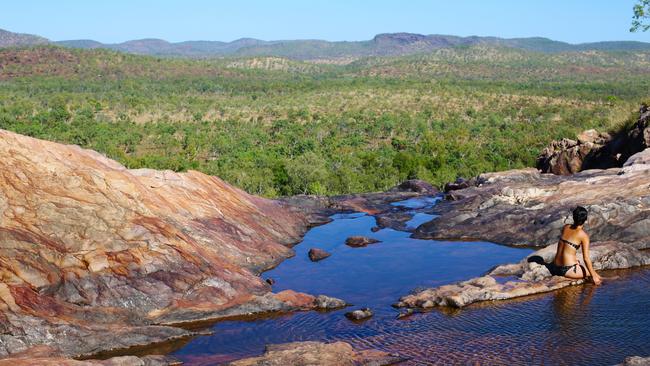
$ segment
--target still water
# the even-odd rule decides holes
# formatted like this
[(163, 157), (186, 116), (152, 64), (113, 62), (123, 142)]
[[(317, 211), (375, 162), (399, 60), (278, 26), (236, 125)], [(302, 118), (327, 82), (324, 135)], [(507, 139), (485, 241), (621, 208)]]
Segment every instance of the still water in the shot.
[[(401, 296), (418, 287), (438, 286), (481, 275), (497, 264), (519, 261), (532, 249), (507, 247), (485, 242), (452, 242), (410, 239), (409, 233), (386, 229), (374, 233), (370, 230), (376, 223), (374, 217), (360, 213), (333, 215), (331, 223), (311, 229), (295, 248), (296, 256), (283, 262), (280, 266), (263, 274), (264, 278), (275, 278), (274, 292), (289, 289), (314, 294), (323, 294), (343, 299), (355, 306), (342, 310), (327, 312), (306, 312), (260, 317), (253, 320), (233, 320), (218, 322), (212, 328), (214, 335), (195, 338), (171, 354), (191, 365), (208, 365), (261, 354), (266, 344), (311, 340), (328, 341), (343, 340), (358, 348), (374, 348), (397, 353), (410, 358), (404, 365), (454, 364), (491, 365), (499, 364), (608, 365), (619, 363), (628, 355), (650, 356), (650, 269), (605, 272), (605, 283), (597, 288), (590, 285), (578, 286), (547, 294), (504, 302), (474, 305), (462, 310), (439, 309), (398, 320), (397, 311), (390, 306)], [(364, 322), (351, 322), (343, 316), (344, 312), (361, 307), (370, 307), (376, 315)], [(365, 235), (383, 241), (363, 248), (350, 248), (343, 243), (351, 235)], [(397, 204), (413, 209), (425, 208), (435, 204), (437, 197), (404, 201)], [(333, 256), (319, 262), (311, 262), (306, 254), (311, 247), (329, 251)], [(414, 227), (435, 217), (419, 212), (407, 225)]]

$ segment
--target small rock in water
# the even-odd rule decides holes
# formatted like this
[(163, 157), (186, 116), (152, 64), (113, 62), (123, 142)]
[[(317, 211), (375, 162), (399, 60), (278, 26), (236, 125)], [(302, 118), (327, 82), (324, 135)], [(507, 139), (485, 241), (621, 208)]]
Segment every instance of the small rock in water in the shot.
[(317, 309), (321, 309), (325, 310), (334, 309), (345, 307), (348, 305), (345, 301), (340, 299), (331, 297), (324, 295), (318, 295), (314, 301), (315, 306)]
[(319, 261), (328, 257), (332, 255), (331, 254), (321, 249), (315, 248), (311, 248), (308, 253), (310, 260), (314, 262)]
[(272, 278), (267, 278), (265, 281), (270, 285), (274, 285), (276, 281)]
[(345, 315), (348, 319), (353, 320), (363, 320), (369, 318), (373, 315), (372, 311), (368, 308), (365, 308), (357, 310), (345, 313)]
[(396, 318), (399, 319), (405, 318), (410, 316), (414, 314), (414, 310), (410, 308), (409, 308), (404, 312), (402, 312), (398, 314)]
[(346, 239), (346, 245), (353, 247), (364, 247), (370, 244), (381, 242), (379, 240), (372, 238), (361, 236), (351, 236)]
[(380, 230), (381, 230), (381, 228), (377, 226), (373, 226), (371, 229), (372, 232), (376, 232)]

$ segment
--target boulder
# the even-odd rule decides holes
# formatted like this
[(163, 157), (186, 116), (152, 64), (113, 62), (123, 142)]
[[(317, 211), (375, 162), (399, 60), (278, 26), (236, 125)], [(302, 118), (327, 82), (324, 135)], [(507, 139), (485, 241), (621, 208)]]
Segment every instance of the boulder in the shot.
[(638, 119), (635, 124), (613, 135), (606, 133), (601, 133), (593, 129), (582, 132), (577, 136), (577, 140), (565, 139), (554, 141), (538, 155), (536, 167), (544, 173), (551, 173), (559, 175), (570, 175), (587, 169), (606, 169), (621, 166), (631, 156), (650, 147), (650, 129), (648, 125), (650, 121), (650, 112), (647, 105), (640, 107)]
[(318, 295), (315, 300), (315, 308), (322, 310), (329, 310), (341, 308), (346, 307), (348, 304), (344, 301), (340, 299), (335, 298), (323, 295)]
[(475, 178), (474, 178), (467, 180), (463, 178), (459, 177), (453, 182), (446, 183), (444, 186), (444, 192), (448, 192), (467, 188), (472, 186), (476, 186), (477, 183)]
[(364, 247), (370, 244), (379, 243), (380, 241), (376, 239), (363, 236), (352, 236), (347, 238), (345, 244), (351, 247)]
[(324, 250), (316, 248), (311, 248), (308, 253), (308, 255), (311, 261), (314, 262), (322, 260), (332, 255)]
[[(304, 304), (294, 304), (289, 297), (273, 293), (258, 274), (294, 254), (288, 245), (298, 242), (311, 223), (301, 214), (293, 211), (283, 203), (249, 195), (217, 178), (194, 171), (182, 173), (144, 169), (131, 170), (93, 151), (36, 139), (0, 130), (0, 263), (0, 357), (21, 352), (45, 343), (64, 357), (86, 356), (102, 351), (142, 345), (192, 336), (192, 331), (168, 325), (264, 311), (285, 311), (304, 308)], [(308, 303), (313, 307), (314, 297), (305, 296)]]
[(400, 184), (392, 188), (390, 191), (397, 192), (413, 192), (426, 195), (434, 195), (439, 193), (438, 189), (434, 187), (430, 184), (424, 181), (416, 179), (412, 179), (403, 182)]
[(309, 366), (313, 365), (328, 366), (373, 366), (390, 365), (398, 363), (405, 359), (398, 355), (376, 350), (369, 350), (355, 351), (349, 343), (341, 342), (326, 343), (309, 341), (310, 342), (298, 342), (274, 345), (268, 345), (263, 355), (258, 357), (248, 358), (232, 362), (226, 365), (235, 366), (271, 366), (276, 365)]
[(359, 309), (349, 312), (345, 313), (345, 315), (348, 319), (358, 321), (367, 319), (373, 316), (373, 315), (372, 311), (368, 308), (362, 308), (364, 309)]

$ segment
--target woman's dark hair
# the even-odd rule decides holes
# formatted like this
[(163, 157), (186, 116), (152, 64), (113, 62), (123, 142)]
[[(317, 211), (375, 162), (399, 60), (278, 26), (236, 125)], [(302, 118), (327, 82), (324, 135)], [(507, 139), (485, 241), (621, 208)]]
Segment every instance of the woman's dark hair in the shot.
[(581, 206), (579, 206), (574, 209), (572, 213), (573, 215), (573, 223), (572, 227), (576, 227), (582, 225), (586, 222), (588, 216), (588, 212), (587, 209)]

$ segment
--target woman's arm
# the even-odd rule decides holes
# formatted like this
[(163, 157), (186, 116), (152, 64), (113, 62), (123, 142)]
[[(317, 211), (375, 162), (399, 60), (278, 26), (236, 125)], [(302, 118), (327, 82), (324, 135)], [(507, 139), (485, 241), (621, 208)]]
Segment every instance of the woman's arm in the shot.
[(602, 281), (600, 277), (594, 269), (589, 255), (590, 243), (589, 237), (586, 235), (582, 242), (583, 258), (585, 264), (594, 284), (599, 285)]

